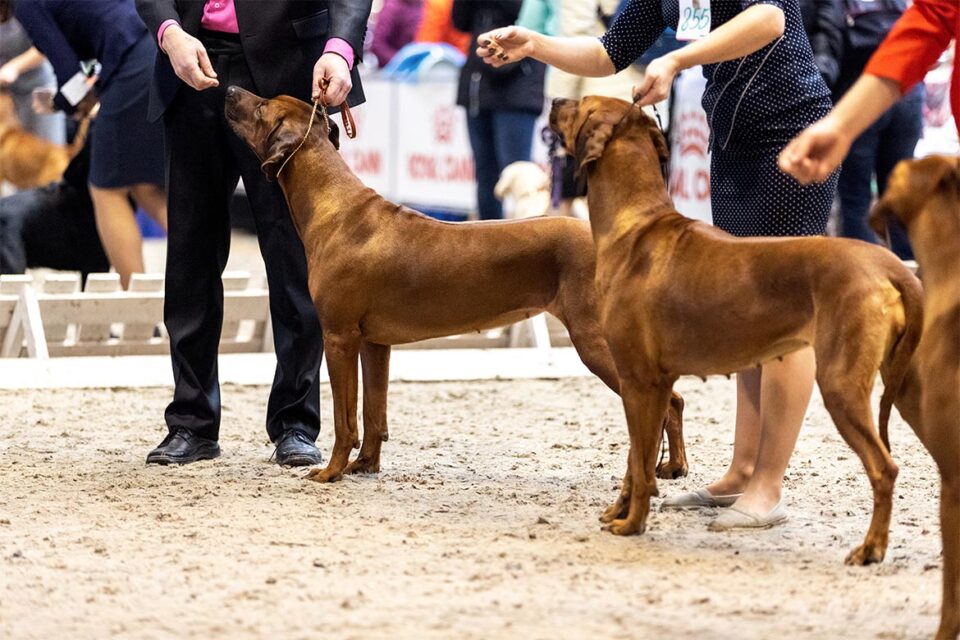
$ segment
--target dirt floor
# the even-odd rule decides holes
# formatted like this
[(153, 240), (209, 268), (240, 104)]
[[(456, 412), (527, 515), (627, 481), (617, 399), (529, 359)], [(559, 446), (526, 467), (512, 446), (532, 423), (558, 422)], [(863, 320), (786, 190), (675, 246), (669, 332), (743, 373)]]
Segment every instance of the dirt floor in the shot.
[[(182, 468), (145, 467), (143, 457), (162, 437), (161, 415), (170, 391), (163, 389), (0, 393), (0, 637), (5, 638), (649, 638), (931, 638), (937, 624), (941, 576), (937, 505), (939, 485), (933, 465), (905, 424), (897, 416), (890, 431), (900, 468), (888, 560), (877, 567), (845, 567), (841, 561), (866, 532), (872, 501), (860, 463), (838, 436), (816, 396), (786, 482), (792, 521), (762, 533), (710, 534), (711, 511), (676, 513), (653, 512), (644, 537), (618, 538), (601, 531), (596, 516), (616, 495), (628, 443), (619, 401), (595, 379), (558, 381), (397, 384), (391, 388), (391, 433), (381, 473), (325, 486), (302, 480), (306, 471), (277, 468), (261, 424), (266, 388), (224, 388), (223, 458)], [(720, 472), (731, 455), (734, 386), (729, 380), (682, 380), (679, 389), (686, 397), (691, 476), (659, 485), (666, 495), (701, 486)], [(320, 442), (327, 452), (333, 436), (326, 426)], [(324, 389), (324, 412), (330, 416), (329, 392)]]

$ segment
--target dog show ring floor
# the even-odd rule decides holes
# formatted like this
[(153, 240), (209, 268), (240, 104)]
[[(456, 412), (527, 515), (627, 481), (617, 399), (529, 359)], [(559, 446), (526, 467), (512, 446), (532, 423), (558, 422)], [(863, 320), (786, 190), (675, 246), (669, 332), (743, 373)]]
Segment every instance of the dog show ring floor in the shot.
[[(785, 482), (790, 521), (777, 529), (715, 534), (706, 530), (715, 511), (661, 512), (655, 497), (645, 535), (620, 539), (601, 530), (596, 516), (616, 497), (629, 444), (619, 399), (594, 378), (393, 384), (390, 391), (390, 441), (384, 445), (381, 472), (323, 485), (304, 480), (306, 470), (278, 468), (262, 424), (267, 387), (223, 387), (222, 458), (181, 468), (144, 466), (145, 454), (163, 438), (162, 416), (169, 388), (0, 391), (0, 638), (756, 638), (930, 638), (938, 625), (942, 574), (938, 517), (939, 479), (930, 458), (898, 415), (890, 423), (894, 457), (899, 465), (890, 545), (884, 564), (866, 567), (845, 567), (842, 560), (866, 533), (872, 505), (868, 482), (857, 456), (841, 441), (816, 392)], [(691, 471), (687, 478), (659, 483), (661, 497), (701, 487), (722, 472), (732, 453), (735, 382), (684, 378), (677, 386), (686, 399), (685, 427)], [(333, 441), (329, 386), (324, 385), (321, 448), (327, 456)]]

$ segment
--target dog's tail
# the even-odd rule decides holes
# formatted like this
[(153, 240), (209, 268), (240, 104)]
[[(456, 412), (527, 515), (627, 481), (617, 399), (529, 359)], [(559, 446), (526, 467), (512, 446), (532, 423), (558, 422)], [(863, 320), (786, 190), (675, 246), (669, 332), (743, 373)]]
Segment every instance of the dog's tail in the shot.
[(91, 116), (87, 114), (80, 122), (73, 141), (67, 147), (69, 156), (71, 159), (77, 156), (83, 148), (88, 134), (91, 120)]
[(911, 360), (921, 339), (923, 323), (923, 290), (919, 280), (912, 273), (906, 272), (893, 276), (891, 282), (901, 295), (905, 319), (904, 327), (887, 356), (882, 370), (885, 386), (880, 402), (879, 429), (881, 440), (890, 452), (888, 425), (892, 406), (899, 393), (911, 365)]

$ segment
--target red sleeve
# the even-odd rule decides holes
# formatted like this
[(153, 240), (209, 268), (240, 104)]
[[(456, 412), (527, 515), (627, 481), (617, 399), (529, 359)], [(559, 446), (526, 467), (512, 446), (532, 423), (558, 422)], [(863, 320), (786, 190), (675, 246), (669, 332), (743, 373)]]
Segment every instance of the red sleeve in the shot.
[(914, 4), (901, 17), (872, 57), (863, 73), (896, 81), (904, 94), (922, 79), (958, 33), (958, 0), (915, 0)]

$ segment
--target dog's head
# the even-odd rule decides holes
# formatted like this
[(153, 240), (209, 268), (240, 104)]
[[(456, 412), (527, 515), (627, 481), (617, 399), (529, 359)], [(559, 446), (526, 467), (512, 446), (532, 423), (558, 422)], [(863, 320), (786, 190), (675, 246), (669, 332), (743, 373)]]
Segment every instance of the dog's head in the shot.
[[(261, 168), (268, 180), (276, 180), (278, 173), (286, 160), (296, 151), (307, 133), (312, 111), (311, 105), (289, 96), (280, 96), (274, 99), (264, 99), (250, 92), (232, 85), (227, 91), (225, 102), (225, 116), (232, 129), (253, 151), (262, 163)], [(334, 151), (339, 150), (339, 131), (336, 125), (329, 120), (329, 132), (319, 112), (315, 118), (310, 138), (304, 145), (324, 145), (328, 139)]]
[(885, 235), (889, 222), (895, 218), (900, 220), (906, 227), (911, 237), (920, 214), (931, 199), (943, 195), (951, 196), (951, 207), (960, 206), (960, 158), (944, 156), (929, 156), (919, 159), (901, 161), (891, 174), (884, 194), (874, 208), (870, 218), (870, 225), (881, 236)]
[(641, 145), (650, 156), (651, 164), (655, 159), (658, 166), (663, 166), (669, 159), (669, 152), (663, 135), (653, 118), (629, 102), (613, 98), (589, 95), (581, 100), (555, 99), (550, 114), (550, 128), (559, 136), (565, 148), (576, 160), (579, 172), (583, 173), (589, 166), (601, 157), (613, 137), (623, 131), (639, 132), (638, 140), (646, 144)]

